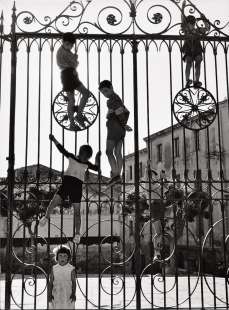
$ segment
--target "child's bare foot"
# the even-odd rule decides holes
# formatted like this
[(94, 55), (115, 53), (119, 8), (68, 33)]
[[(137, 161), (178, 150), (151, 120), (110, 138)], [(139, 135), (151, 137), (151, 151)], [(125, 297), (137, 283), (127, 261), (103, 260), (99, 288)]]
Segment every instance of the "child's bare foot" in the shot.
[(75, 117), (75, 119), (79, 124), (81, 127), (85, 128), (85, 123), (83, 122), (87, 121), (87, 118), (85, 117), (80, 113), (78, 113)]
[(201, 85), (203, 84), (199, 81), (194, 81), (194, 85), (192, 85), (196, 88), (203, 86)]
[(73, 238), (73, 242), (77, 244), (81, 243), (80, 242), (81, 236), (78, 234), (76, 234)]
[(73, 123), (71, 123), (70, 126), (70, 130), (76, 131), (81, 130), (81, 128), (75, 124)]
[(190, 79), (188, 79), (186, 83), (186, 88), (190, 87), (192, 84), (192, 80)]

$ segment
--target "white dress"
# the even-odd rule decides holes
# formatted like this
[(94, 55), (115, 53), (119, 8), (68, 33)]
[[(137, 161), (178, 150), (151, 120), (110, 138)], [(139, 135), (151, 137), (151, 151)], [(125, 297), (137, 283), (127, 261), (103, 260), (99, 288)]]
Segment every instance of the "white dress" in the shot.
[(52, 305), (51, 309), (75, 309), (75, 302), (71, 302), (70, 297), (72, 293), (72, 288), (71, 273), (74, 268), (71, 264), (67, 263), (66, 265), (62, 266), (58, 264), (54, 265), (53, 268), (53, 274), (54, 278), (53, 285), (53, 289), (52, 294), (54, 298), (52, 301)]

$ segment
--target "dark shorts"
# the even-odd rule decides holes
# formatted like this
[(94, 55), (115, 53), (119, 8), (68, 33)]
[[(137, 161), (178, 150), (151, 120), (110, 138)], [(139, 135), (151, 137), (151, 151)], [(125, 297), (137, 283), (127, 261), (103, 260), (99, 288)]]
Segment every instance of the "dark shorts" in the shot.
[(75, 70), (74, 68), (68, 68), (62, 71), (61, 72), (61, 81), (63, 86), (63, 90), (66, 91), (73, 91), (78, 88), (82, 84), (80, 80), (79, 79), (78, 74)]
[(183, 58), (184, 61), (186, 61), (186, 57), (191, 57), (193, 61), (194, 59), (195, 61), (196, 57), (199, 57), (200, 55), (202, 60), (202, 56), (203, 50), (201, 44), (199, 40), (192, 40), (194, 41), (186, 40), (182, 48), (182, 51), (184, 55)]
[(81, 202), (82, 194), (82, 188), (83, 182), (80, 180), (74, 177), (65, 175), (63, 178), (62, 183), (58, 191), (57, 192), (61, 197), (64, 200), (69, 197), (70, 202), (73, 203), (79, 203)]
[(121, 126), (119, 122), (113, 119), (109, 120), (108, 119), (106, 126), (107, 124), (107, 140), (112, 140), (117, 142), (124, 139), (126, 131), (125, 130), (123, 126)]

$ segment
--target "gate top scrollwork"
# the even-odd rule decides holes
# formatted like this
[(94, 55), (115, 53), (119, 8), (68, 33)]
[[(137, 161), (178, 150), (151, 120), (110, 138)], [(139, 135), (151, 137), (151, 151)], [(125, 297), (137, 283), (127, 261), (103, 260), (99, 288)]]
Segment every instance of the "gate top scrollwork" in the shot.
[[(163, 34), (179, 34), (181, 29), (182, 0), (169, 0), (167, 5), (161, 0), (154, 1), (153, 3), (145, 0), (93, 0), (74, 0), (58, 15), (53, 18), (44, 15), (43, 20), (38, 19), (31, 11), (21, 11), (15, 17), (16, 28), (18, 32), (27, 33), (52, 33), (73, 32), (77, 34), (107, 34), (111, 35), (130, 34), (156, 35)], [(228, 37), (229, 33), (229, 21), (223, 26), (219, 19), (212, 22), (207, 19), (190, 0), (187, 0), (184, 13), (186, 15), (191, 15), (195, 16), (199, 27), (202, 27), (202, 19), (207, 20), (209, 28), (208, 35)]]

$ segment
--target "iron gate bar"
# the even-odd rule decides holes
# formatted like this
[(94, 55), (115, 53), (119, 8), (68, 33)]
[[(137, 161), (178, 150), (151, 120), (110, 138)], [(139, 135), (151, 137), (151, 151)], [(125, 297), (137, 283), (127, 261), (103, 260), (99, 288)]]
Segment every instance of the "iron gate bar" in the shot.
[(134, 132), (134, 156), (135, 154), (134, 163), (134, 170), (135, 174), (134, 178), (135, 194), (136, 198), (135, 211), (136, 218), (135, 219), (135, 238), (137, 246), (136, 251), (135, 269), (136, 273), (136, 305), (137, 309), (141, 309), (141, 294), (140, 296), (141, 288), (141, 281), (140, 276), (141, 272), (140, 259), (141, 261), (140, 250), (140, 236), (140, 224), (139, 220), (140, 216), (139, 201), (139, 150), (138, 115), (138, 84), (137, 75), (138, 71), (137, 66), (138, 41), (134, 39), (132, 42), (133, 64), (133, 85), (134, 95), (133, 99), (134, 103), (134, 125), (135, 123)]
[(7, 173), (8, 181), (8, 199), (7, 222), (7, 245), (6, 254), (8, 258), (7, 261), (7, 269), (5, 289), (5, 306), (6, 310), (10, 310), (11, 286), (11, 281), (12, 259), (12, 223), (13, 213), (14, 191), (14, 180), (15, 176), (14, 173), (15, 151), (14, 145), (15, 133), (15, 113), (16, 91), (16, 68), (17, 58), (16, 54), (17, 48), (17, 40), (15, 34), (16, 10), (15, 4), (12, 11), (11, 43), (11, 72), (10, 95), (10, 114), (9, 137), (9, 154), (7, 159), (8, 161), (8, 169)]
[[(224, 185), (223, 183), (224, 179), (223, 169), (222, 160), (222, 154), (220, 151), (219, 156), (220, 176), (221, 197), (222, 202), (221, 204), (222, 210), (222, 215), (223, 235), (225, 239), (226, 234), (225, 225), (225, 214), (224, 197), (223, 193)], [(214, 41), (214, 52), (215, 72), (216, 91), (216, 95), (217, 105), (219, 101), (219, 96), (218, 79), (217, 60), (217, 49)], [(217, 113), (218, 137), (219, 149), (222, 150), (221, 141), (221, 127), (220, 123), (219, 112)], [(223, 242), (223, 249), (224, 263), (224, 267), (228, 268), (227, 267), (228, 263), (226, 255), (226, 242)], [(228, 289), (227, 285), (228, 281), (227, 280), (225, 276), (225, 278), (226, 302), (228, 306)]]

